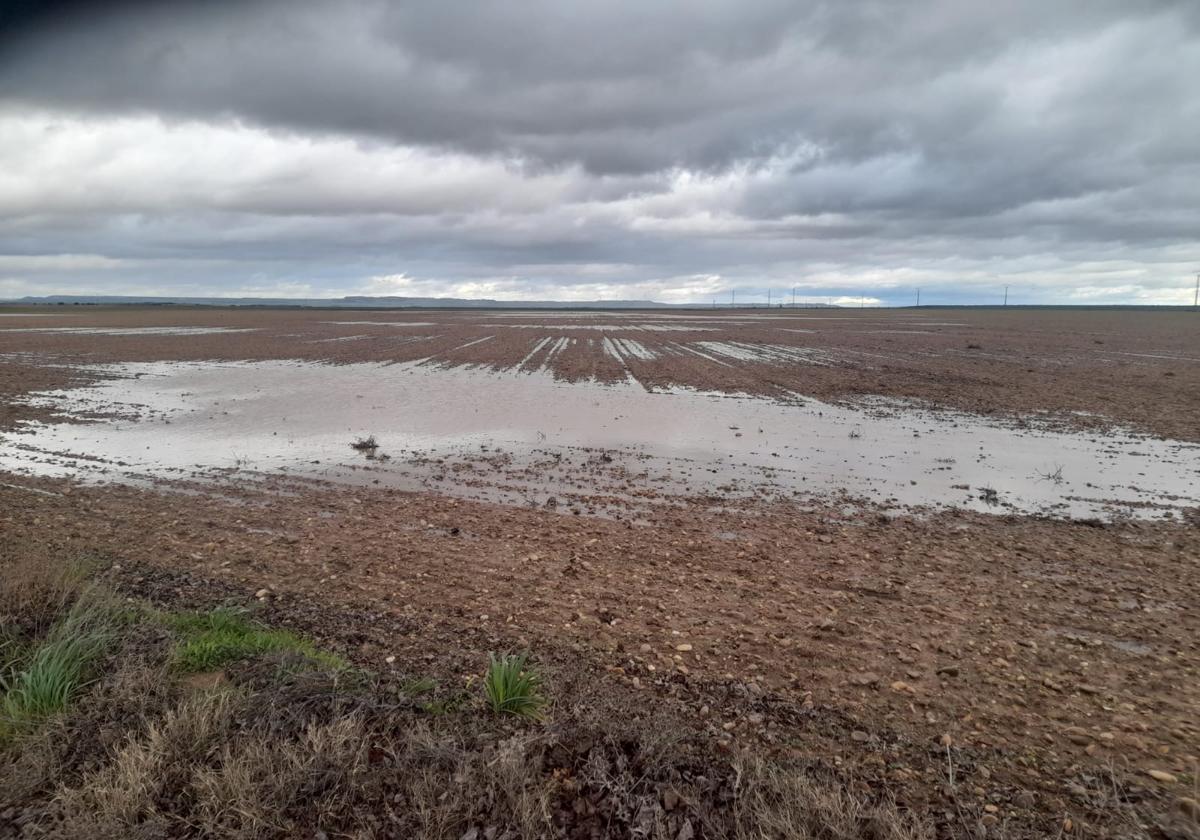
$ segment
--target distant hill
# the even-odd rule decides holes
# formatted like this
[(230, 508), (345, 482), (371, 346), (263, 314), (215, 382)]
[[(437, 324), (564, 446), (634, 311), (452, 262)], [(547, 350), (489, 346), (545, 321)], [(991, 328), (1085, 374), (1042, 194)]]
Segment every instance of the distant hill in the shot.
[[(640, 309), (709, 308), (703, 304), (670, 304), (646, 300), (544, 301), (503, 301), (487, 299), (381, 296), (353, 296), (323, 299), (192, 297), (56, 295), (39, 297), (29, 296), (5, 302), (12, 304), (35, 305), (172, 305), (195, 306), (241, 306), (319, 308), (367, 308), (390, 309), (422, 308), (487, 309)], [(804, 308), (837, 308), (822, 304), (809, 304)]]

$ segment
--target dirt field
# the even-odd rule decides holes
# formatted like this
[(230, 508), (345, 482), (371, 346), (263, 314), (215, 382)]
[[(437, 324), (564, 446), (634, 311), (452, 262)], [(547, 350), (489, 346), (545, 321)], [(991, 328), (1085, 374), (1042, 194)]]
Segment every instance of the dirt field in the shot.
[[(545, 772), (579, 772), (598, 739), (649, 728), (672, 732), (679, 750), (653, 779), (654, 830), (559, 786), (555, 824), (563, 836), (896, 836), (857, 825), (856, 834), (737, 829), (700, 813), (733, 811), (735, 799), (693, 779), (731, 779), (748, 759), (798, 763), (870, 803), (894, 804), (938, 837), (1196, 837), (1200, 763), (1200, 513), (1186, 492), (1168, 518), (1059, 518), (966, 510), (953, 504), (899, 511), (836, 493), (789, 502), (778, 495), (672, 492), (610, 444), (576, 462), (538, 455), (555, 477), (554, 503), (506, 504), (453, 491), (498, 455), (488, 448), (473, 461), (439, 461), (420, 487), (375, 485), (372, 465), (355, 480), (263, 479), (253, 471), (159, 476), (152, 484), (72, 475), (0, 475), (0, 559), (89, 557), (119, 594), (171, 609), (234, 604), (319, 640), (359, 666), (382, 675), (433, 675), (442, 685), (473, 686), (490, 651), (529, 650), (545, 670), (552, 705), (545, 722), (519, 725), (533, 737), (557, 738), (581, 763), (546, 763)], [(823, 310), (578, 313), (287, 311), (67, 307), (46, 317), (0, 317), (0, 428), (28, 430), (33, 420), (63, 419), (53, 403), (29, 401), (30, 393), (98, 381), (109, 374), (86, 366), (133, 362), (285, 359), (337, 363), (420, 361), (433, 377), (472, 365), (477, 372), (520, 370), (590, 388), (631, 379), (656, 392), (680, 386), (786, 400), (797, 394), (853, 406), (871, 397), (918, 400), (1020, 428), (1032, 418), (1065, 429), (1088, 428), (1098, 461), (1113, 457), (1107, 435), (1114, 426), (1191, 444), (1200, 440), (1200, 319), (1192, 313), (957, 310)], [(52, 783), (0, 804), (0, 832), (52, 833)], [(589, 507), (585, 500), (618, 467), (625, 507)], [(1166, 467), (1186, 487), (1200, 475), (1195, 449), (1181, 446)], [(507, 836), (468, 819), (437, 836)], [(668, 787), (692, 784), (682, 805)], [(78, 760), (102, 765), (103, 748)], [(355, 836), (405, 836), (367, 828)]]

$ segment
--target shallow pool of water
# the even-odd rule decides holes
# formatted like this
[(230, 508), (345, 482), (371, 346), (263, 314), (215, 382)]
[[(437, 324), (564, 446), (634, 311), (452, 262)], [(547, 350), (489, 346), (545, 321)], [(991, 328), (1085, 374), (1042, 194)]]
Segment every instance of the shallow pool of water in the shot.
[[(36, 400), (67, 414), (105, 413), (106, 418), (84, 423), (36, 424), (0, 437), (0, 470), (105, 481), (189, 477), (209, 471), (240, 470), (462, 493), (525, 503), (541, 503), (551, 496), (644, 495), (648, 489), (664, 495), (821, 497), (846, 493), (892, 507), (925, 506), (1051, 514), (1056, 516), (1169, 515), (1200, 503), (1200, 446), (1124, 435), (1076, 434), (990, 423), (973, 416), (878, 404), (856, 410), (798, 398), (790, 402), (680, 390), (650, 392), (634, 381), (610, 385), (560, 382), (543, 372), (504, 372), (416, 363), (331, 366), (297, 361), (238, 363), (146, 363), (99, 368), (111, 377), (91, 386), (39, 395)], [(370, 434), (381, 444), (370, 462), (349, 443)]]

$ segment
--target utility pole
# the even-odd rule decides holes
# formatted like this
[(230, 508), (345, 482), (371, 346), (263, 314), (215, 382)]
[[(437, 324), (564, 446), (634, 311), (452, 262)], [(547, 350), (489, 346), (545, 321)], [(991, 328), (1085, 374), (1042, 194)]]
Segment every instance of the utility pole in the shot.
[(920, 288), (918, 287), (916, 291), (916, 305), (919, 309), (920, 305)]
[(772, 289), (768, 288), (767, 303), (768, 310), (771, 306), (771, 290)]
[(1194, 296), (1194, 309), (1200, 310), (1200, 272), (1197, 272), (1196, 285)]
[(1009, 286), (1006, 285), (1004, 288), (1004, 305), (1006, 308), (1007, 304)]

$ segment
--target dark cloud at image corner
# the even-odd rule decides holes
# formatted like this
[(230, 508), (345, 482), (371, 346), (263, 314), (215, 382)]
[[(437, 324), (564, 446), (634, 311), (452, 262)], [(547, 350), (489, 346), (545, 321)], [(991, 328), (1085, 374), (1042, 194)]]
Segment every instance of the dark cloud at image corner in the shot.
[(111, 3), (104, 0), (0, 0), (0, 38), (12, 41), (27, 37), (35, 37), (61, 26), (73, 24), (108, 15), (120, 14), (139, 7), (150, 7), (154, 5), (150, 0), (117, 0)]

